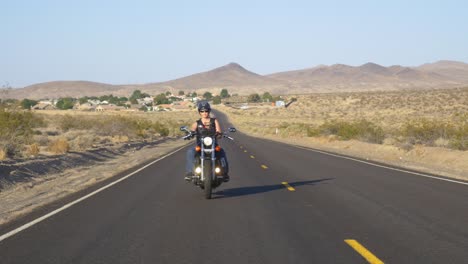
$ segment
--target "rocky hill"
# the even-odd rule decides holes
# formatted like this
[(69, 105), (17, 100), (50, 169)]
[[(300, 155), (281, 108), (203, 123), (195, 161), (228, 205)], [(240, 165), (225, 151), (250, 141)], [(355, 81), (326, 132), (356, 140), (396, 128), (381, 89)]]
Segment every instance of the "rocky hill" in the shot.
[(260, 75), (247, 70), (237, 63), (230, 63), (221, 67), (208, 71), (165, 82), (147, 84), (143, 86), (146, 91), (152, 92), (165, 91), (169, 90), (176, 93), (178, 90), (203, 92), (208, 91), (215, 93), (219, 93), (224, 88), (228, 89), (231, 93), (235, 92), (236, 93), (244, 94), (248, 92), (260, 92), (273, 86), (276, 89), (281, 89), (281, 87), (287, 87), (287, 82)]
[(247, 70), (237, 63), (231, 63), (215, 69), (164, 82), (141, 84), (115, 85), (83, 81), (59, 81), (36, 84), (19, 89), (6, 89), (0, 90), (0, 98), (15, 98), (20, 99), (24, 98), (37, 99), (65, 97), (99, 96), (111, 94), (121, 96), (128, 96), (136, 89), (155, 95), (162, 92), (171, 91), (175, 93), (181, 90), (188, 92), (194, 91), (201, 93), (208, 91), (217, 94), (224, 88), (228, 89), (230, 93), (247, 94), (255, 92), (261, 93), (265, 91), (275, 94), (288, 94), (326, 92), (361, 91), (381, 91), (409, 89), (451, 88), (468, 85), (468, 64), (462, 62), (448, 61), (441, 61), (434, 63), (426, 64), (416, 67), (408, 67), (397, 65), (386, 67), (371, 62), (358, 66), (352, 66), (341, 64), (335, 64), (330, 66), (322, 65), (311, 68), (276, 73), (263, 76)]
[[(367, 63), (357, 67), (340, 64), (328, 66), (320, 66), (308, 69), (270, 74), (268, 77), (288, 82), (293, 85), (295, 92), (300, 93), (306, 93), (309, 91), (315, 91), (322, 92), (327, 91), (331, 92), (340, 91), (359, 91), (382, 90), (395, 90), (413, 88), (443, 88), (454, 87), (458, 85), (466, 85), (468, 81), (453, 78), (451, 75), (446, 75), (442, 72), (400, 66), (398, 65), (386, 67), (373, 63)], [(465, 73), (468, 73), (468, 68)]]
[(468, 64), (460, 62), (443, 60), (445, 61), (438, 61), (440, 62), (424, 64), (416, 68), (421, 71), (428, 72), (435, 72), (447, 77), (454, 81), (464, 83), (468, 82)]

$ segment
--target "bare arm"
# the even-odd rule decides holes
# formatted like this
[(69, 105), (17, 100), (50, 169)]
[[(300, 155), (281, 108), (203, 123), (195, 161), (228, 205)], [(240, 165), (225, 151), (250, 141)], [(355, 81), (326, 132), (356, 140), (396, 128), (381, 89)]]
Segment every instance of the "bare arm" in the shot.
[(196, 131), (197, 127), (197, 122), (194, 122), (192, 125), (190, 130), (192, 131)]
[(220, 125), (217, 119), (215, 119), (215, 125), (217, 134), (218, 133), (222, 133), (222, 130)]

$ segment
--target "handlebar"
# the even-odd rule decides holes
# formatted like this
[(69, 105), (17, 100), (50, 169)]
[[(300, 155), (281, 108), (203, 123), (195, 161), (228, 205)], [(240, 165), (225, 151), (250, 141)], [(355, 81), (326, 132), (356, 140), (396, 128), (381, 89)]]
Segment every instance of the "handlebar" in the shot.
[(196, 134), (196, 132), (194, 131), (190, 131), (186, 136), (182, 137), (184, 140), (189, 140), (193, 138)]
[[(181, 129), (179, 130), (184, 131), (188, 134), (186, 136), (182, 137), (182, 139), (187, 140), (189, 140), (196, 136), (198, 134), (194, 131), (190, 131), (187, 126), (183, 126), (179, 128)], [(220, 136), (228, 139), (233, 141), (234, 140), (233, 138), (226, 135), (226, 133), (222, 132), (218, 133), (217, 131), (216, 136), (216, 137)], [(230, 132), (236, 132), (236, 129), (232, 127), (231, 127), (227, 130)]]
[[(182, 139), (187, 140), (189, 140), (196, 136), (196, 132), (194, 131), (189, 131), (191, 132), (186, 135), (187, 136), (182, 137)], [(223, 136), (221, 137), (226, 138), (233, 141), (235, 139), (231, 137), (226, 135), (227, 134), (220, 132), (222, 133), (216, 133), (216, 136)]]

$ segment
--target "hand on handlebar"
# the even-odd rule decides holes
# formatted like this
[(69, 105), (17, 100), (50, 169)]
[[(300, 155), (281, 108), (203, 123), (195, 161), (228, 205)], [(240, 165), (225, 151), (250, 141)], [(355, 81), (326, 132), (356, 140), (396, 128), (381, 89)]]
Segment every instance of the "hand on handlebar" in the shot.
[(182, 138), (185, 140), (189, 140), (193, 138), (196, 134), (196, 133), (195, 131), (191, 131), (191, 132)]

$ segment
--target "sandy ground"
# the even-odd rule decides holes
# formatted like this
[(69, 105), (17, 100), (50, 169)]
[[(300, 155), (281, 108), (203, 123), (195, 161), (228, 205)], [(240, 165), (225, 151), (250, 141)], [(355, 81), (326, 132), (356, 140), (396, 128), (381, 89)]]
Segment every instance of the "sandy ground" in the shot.
[[(65, 169), (57, 173), (53, 173), (38, 177), (34, 177), (24, 182), (18, 182), (0, 191), (0, 225), (12, 220), (19, 216), (26, 214), (37, 208), (106, 179), (144, 162), (156, 159), (185, 145), (187, 141), (174, 139), (159, 144), (147, 146), (141, 148), (130, 150), (122, 154), (112, 156), (105, 160), (86, 165), (81, 164), (75, 167)], [(357, 157), (368, 160), (373, 160), (401, 167), (458, 179), (468, 180), (468, 151), (459, 151), (441, 148), (417, 146), (409, 151), (403, 150), (391, 145), (382, 145), (372, 144), (356, 141), (337, 141), (331, 137), (313, 138), (283, 138), (271, 136), (267, 139), (309, 147)]]

